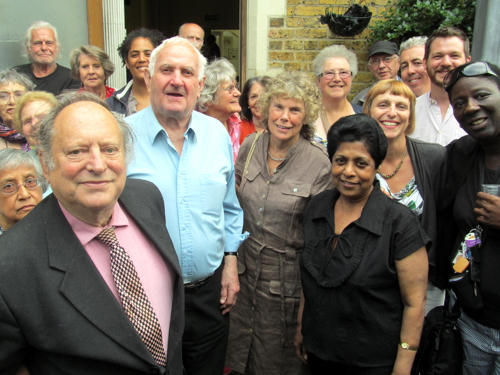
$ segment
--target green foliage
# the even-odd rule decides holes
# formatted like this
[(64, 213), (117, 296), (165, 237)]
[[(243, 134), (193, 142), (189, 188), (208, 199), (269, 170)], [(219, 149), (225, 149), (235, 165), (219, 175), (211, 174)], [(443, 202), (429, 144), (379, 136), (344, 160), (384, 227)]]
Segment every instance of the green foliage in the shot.
[[(370, 37), (371, 42), (382, 40), (391, 40), (399, 42), (403, 41), (414, 36), (421, 36), (429, 35), (435, 30), (440, 27), (447, 26), (455, 26), (465, 31), (468, 35), (471, 41), (473, 32), (476, 0), (400, 0), (386, 12), (382, 12), (385, 20), (376, 22)], [(389, 7), (393, 4), (388, 1)]]

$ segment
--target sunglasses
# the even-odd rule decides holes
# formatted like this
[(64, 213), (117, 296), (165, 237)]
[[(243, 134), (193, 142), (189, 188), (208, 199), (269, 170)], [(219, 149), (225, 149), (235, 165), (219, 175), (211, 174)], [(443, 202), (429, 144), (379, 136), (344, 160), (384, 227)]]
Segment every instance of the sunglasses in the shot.
[(498, 77), (496, 73), (491, 70), (487, 63), (483, 62), (476, 62), (466, 66), (461, 66), (449, 72), (445, 77), (443, 81), (443, 86), (446, 91), (449, 92), (452, 86), (457, 82), (461, 75), (468, 77), (472, 77), (482, 75), (492, 75)]

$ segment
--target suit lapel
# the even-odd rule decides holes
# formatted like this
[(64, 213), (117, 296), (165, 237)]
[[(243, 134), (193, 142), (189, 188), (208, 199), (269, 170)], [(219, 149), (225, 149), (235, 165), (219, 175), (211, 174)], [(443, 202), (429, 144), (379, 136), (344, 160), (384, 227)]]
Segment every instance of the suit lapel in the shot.
[(44, 220), (46, 231), (50, 266), (66, 273), (60, 288), (61, 293), (72, 303), (75, 308), (106, 335), (113, 339), (117, 344), (124, 347), (147, 362), (154, 364), (154, 360), (126, 315), (122, 307), (110, 290), (65, 218), (54, 196), (51, 196), (44, 214)]

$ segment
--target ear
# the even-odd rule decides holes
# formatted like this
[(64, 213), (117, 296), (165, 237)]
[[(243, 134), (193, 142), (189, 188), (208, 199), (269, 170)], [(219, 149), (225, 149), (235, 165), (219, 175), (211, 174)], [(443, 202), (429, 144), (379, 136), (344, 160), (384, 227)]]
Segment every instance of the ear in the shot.
[(128, 58), (125, 59), (125, 64), (126, 68), (130, 70), (130, 66), (128, 62)]
[(145, 83), (148, 89), (148, 92), (150, 92), (151, 75), (150, 74), (149, 68), (145, 70), (145, 71), (144, 77)]
[(44, 152), (40, 150), (37, 154), (38, 154), (38, 158), (42, 168), (44, 178), (46, 179), (49, 184), (50, 184), (49, 175), (49, 169), (45, 163), (44, 160)]
[(472, 60), (472, 56), (470, 55), (469, 55), (466, 61), (467, 63), (471, 61)]
[(200, 98), (201, 92), (205, 84), (206, 80), (206, 76), (204, 76), (200, 82), (199, 80), (199, 89), (197, 94), (197, 98)]

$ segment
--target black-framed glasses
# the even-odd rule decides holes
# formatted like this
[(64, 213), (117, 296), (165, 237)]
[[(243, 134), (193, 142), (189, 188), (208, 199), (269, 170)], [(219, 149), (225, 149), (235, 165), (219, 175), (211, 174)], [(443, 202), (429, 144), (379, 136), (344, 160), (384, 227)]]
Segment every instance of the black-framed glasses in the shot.
[(39, 179), (33, 178), (27, 178), (24, 183), (20, 184), (8, 183), (4, 185), (0, 188), (0, 192), (3, 194), (8, 195), (13, 194), (18, 191), (19, 187), (21, 186), (25, 186), (28, 190), (33, 190), (37, 188), (41, 185), (41, 181)]
[(235, 89), (239, 90), (239, 83), (235, 83), (237, 84), (232, 84), (225, 88), (221, 88), (219, 87), (220, 90), (227, 91), (231, 94), (233, 93)]
[(448, 72), (443, 81), (443, 87), (448, 93), (451, 88), (457, 81), (461, 75), (468, 77), (472, 77), (482, 75), (492, 75), (498, 77), (496, 73), (491, 70), (487, 63), (483, 62), (476, 62), (469, 65), (464, 66), (460, 66)]
[(334, 79), (335, 75), (338, 74), (341, 79), (346, 79), (352, 76), (352, 71), (350, 70), (342, 70), (338, 71), (328, 71), (324, 72), (319, 75), (320, 77), (324, 77), (325, 79), (330, 80)]

